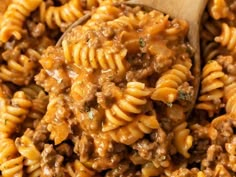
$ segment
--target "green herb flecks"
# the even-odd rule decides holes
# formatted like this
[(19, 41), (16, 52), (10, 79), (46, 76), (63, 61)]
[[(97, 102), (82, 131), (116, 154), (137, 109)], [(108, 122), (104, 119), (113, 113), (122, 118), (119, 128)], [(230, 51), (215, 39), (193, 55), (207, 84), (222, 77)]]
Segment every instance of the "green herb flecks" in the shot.
[(146, 46), (146, 43), (143, 38), (139, 38), (139, 44), (141, 48), (142, 46), (142, 48)]
[(179, 90), (178, 93), (178, 98), (181, 100), (187, 101), (191, 101), (192, 97), (192, 95), (191, 94), (186, 92), (182, 90)]

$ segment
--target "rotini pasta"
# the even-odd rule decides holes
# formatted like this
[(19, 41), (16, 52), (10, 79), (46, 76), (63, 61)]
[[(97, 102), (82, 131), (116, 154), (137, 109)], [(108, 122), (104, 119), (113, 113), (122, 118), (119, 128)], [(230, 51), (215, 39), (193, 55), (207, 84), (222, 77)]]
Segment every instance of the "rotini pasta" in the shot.
[(158, 80), (156, 84), (156, 87), (154, 91), (151, 96), (151, 99), (164, 102), (165, 103), (172, 103), (177, 99), (178, 95), (178, 87), (186, 81), (188, 80), (188, 79), (191, 66), (190, 60), (189, 62), (187, 58), (187, 60), (184, 65), (180, 64), (176, 64), (168, 71), (164, 73), (163, 74)]
[(113, 2), (105, 0), (98, 3), (100, 4), (99, 6), (95, 11), (91, 18), (85, 25), (92, 26), (101, 22), (104, 22), (112, 20), (118, 17), (119, 13), (121, 13), (121, 10), (118, 8), (112, 5)]
[(236, 113), (236, 103), (235, 105), (236, 97), (236, 77), (234, 76), (227, 76), (225, 80), (224, 97), (226, 104), (225, 109), (227, 113)]
[(142, 176), (144, 177), (148, 177), (160, 175), (162, 172), (163, 174), (163, 169), (161, 167), (157, 168), (154, 166), (152, 162), (147, 162), (149, 163), (144, 164), (141, 171), (142, 171)]
[(22, 177), (23, 175), (23, 157), (18, 155), (17, 150), (16, 148), (13, 140), (8, 138), (2, 138), (1, 141), (0, 150), (1, 148), (0, 157), (1, 157), (0, 164), (1, 175), (4, 177), (8, 177), (17, 176)]
[(95, 176), (96, 173), (90, 169), (84, 166), (79, 160), (75, 160), (74, 162), (68, 163), (67, 162), (66, 167), (67, 173), (68, 173), (70, 177), (78, 177), (76, 176), (83, 177), (88, 177)]
[(29, 128), (28, 130), (26, 130), (24, 134), (21, 138), (17, 138), (15, 142), (16, 146), (16, 147), (19, 152), (25, 159), (23, 163), (26, 168), (26, 172), (29, 177), (39, 177), (41, 174), (40, 162), (41, 158), (40, 153), (33, 143), (32, 141), (32, 137), (33, 133)]
[(45, 114), (48, 102), (48, 94), (47, 96), (43, 89), (38, 86), (34, 84), (33, 84), (31, 85), (30, 85), (21, 89), (31, 100), (32, 102), (32, 106), (27, 117), (28, 118), (35, 120), (40, 120), (43, 116)]
[(144, 134), (149, 134), (154, 130), (158, 128), (159, 128), (159, 123), (158, 123), (156, 114), (154, 110), (153, 110), (151, 114), (152, 115), (148, 115), (142, 114), (144, 115), (138, 115), (135, 119), (135, 120), (128, 124), (124, 126), (114, 130), (108, 132), (111, 136), (114, 141), (129, 145), (133, 144), (133, 143), (144, 136)]
[(209, 62), (210, 60), (214, 60), (217, 56), (221, 54), (223, 51), (219, 46), (219, 44), (215, 42), (212, 42), (210, 43), (205, 46), (203, 44), (203, 56), (204, 62), (205, 64)]
[(231, 177), (231, 175), (228, 171), (223, 165), (219, 164), (218, 164), (215, 169), (215, 171), (214, 176), (217, 177), (225, 176), (226, 177)]
[(218, 36), (220, 33), (221, 25), (222, 24), (217, 21), (212, 20), (207, 12), (206, 11), (203, 15), (202, 20), (203, 26), (200, 34), (203, 39), (209, 42), (209, 41), (213, 41), (215, 36)]
[(119, 98), (118, 99), (116, 103), (112, 105), (113, 106), (109, 109), (105, 110), (105, 115), (106, 117), (103, 126), (102, 130), (105, 132), (116, 128), (134, 120), (134, 116), (141, 113), (141, 109), (140, 108), (146, 104), (147, 104), (147, 98), (151, 92), (145, 88), (145, 84), (137, 82), (129, 82), (128, 84), (127, 82), (127, 87), (124, 92), (123, 97)]
[(210, 117), (212, 117), (216, 112), (217, 114), (222, 106), (222, 100), (224, 93), (224, 79), (225, 75), (223, 72), (222, 67), (217, 61), (213, 60), (210, 60), (204, 67), (202, 73), (201, 89), (200, 92), (201, 96), (198, 99), (199, 103), (196, 106), (197, 109), (201, 109), (207, 111)]
[(226, 0), (210, 0), (208, 4), (208, 8), (211, 15), (215, 20), (217, 20), (221, 18), (227, 18), (231, 20), (233, 20), (235, 18), (234, 13), (230, 11), (229, 7), (226, 2)]
[(191, 147), (192, 146), (193, 138), (190, 134), (190, 130), (186, 128), (187, 126), (187, 122), (184, 122), (179, 125), (173, 130), (175, 135), (174, 138), (174, 144), (178, 152), (184, 156), (185, 158), (189, 158), (190, 156), (189, 152), (188, 151)]
[[(45, 21), (49, 28), (53, 28), (58, 27), (62, 28), (62, 26), (63, 24), (67, 26), (71, 24), (83, 15), (83, 11), (80, 1), (74, 0), (68, 0), (70, 1), (63, 5), (58, 7), (56, 6), (51, 6), (47, 8), (45, 2), (42, 2), (40, 6), (40, 17), (42, 22), (44, 22)], [(96, 1), (90, 1), (90, 4), (88, 4), (88, 8), (90, 8), (95, 5), (96, 5)]]
[(113, 42), (108, 42), (104, 44), (103, 48), (97, 49), (96, 48), (91, 46), (91, 47), (85, 45), (87, 44), (80, 42), (79, 42), (75, 44), (69, 45), (67, 41), (63, 41), (62, 44), (66, 63), (74, 62), (76, 64), (81, 66), (95, 68), (93, 69), (101, 68), (105, 70), (110, 68), (114, 70), (117, 70), (123, 73), (124, 73), (125, 69), (124, 59), (127, 53), (127, 49), (117, 50), (115, 47), (112, 43)]
[(1, 65), (0, 70), (0, 78), (5, 81), (9, 81), (15, 84), (20, 85), (28, 85), (31, 80), (33, 76), (33, 72), (31, 72), (35, 69), (35, 65), (30, 58), (25, 55), (21, 55), (16, 59), (15, 57), (13, 60), (13, 58), (8, 61), (7, 60), (7, 65)]
[(1, 114), (0, 121), (1, 121), (0, 128), (0, 135), (2, 138), (5, 137), (9, 137), (13, 133), (15, 132), (18, 125), (23, 122), (27, 115), (31, 106), (32, 106), (32, 103), (27, 97), (24, 93), (23, 91), (19, 91), (14, 94), (12, 99), (11, 100), (11, 104), (8, 104), (10, 103), (6, 101), (2, 106), (1, 110)]
[(0, 41), (5, 42), (7, 42), (11, 36), (13, 36), (18, 40), (22, 38), (23, 28), (23, 24), (27, 16), (29, 16), (31, 12), (35, 10), (40, 4), (43, 1), (41, 0), (36, 0), (32, 1), (26, 0), (13, 0), (13, 2), (8, 6), (7, 10), (4, 14), (4, 17), (0, 25)]
[(215, 41), (221, 44), (222, 46), (227, 47), (228, 50), (234, 52), (235, 52), (236, 41), (235, 37), (236, 29), (235, 27), (231, 27), (227, 24), (226, 23), (222, 23), (222, 31), (220, 35), (220, 36), (215, 37)]

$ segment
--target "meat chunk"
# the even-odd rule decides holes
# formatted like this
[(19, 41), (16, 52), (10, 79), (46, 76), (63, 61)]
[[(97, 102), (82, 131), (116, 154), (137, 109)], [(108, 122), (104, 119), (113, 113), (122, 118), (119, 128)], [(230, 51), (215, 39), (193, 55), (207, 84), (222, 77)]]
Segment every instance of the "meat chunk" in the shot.
[(70, 145), (66, 143), (64, 143), (60, 144), (60, 145), (56, 147), (56, 153), (57, 151), (60, 155), (64, 156), (69, 157), (71, 156), (73, 152), (71, 146)]
[(80, 138), (76, 138), (74, 149), (74, 152), (80, 157), (80, 161), (82, 162), (86, 162), (89, 158), (94, 149), (92, 148), (94, 148), (93, 144), (93, 140), (92, 137), (88, 136), (84, 132)]
[(98, 104), (99, 104), (105, 109), (111, 107), (111, 106), (114, 102), (116, 97), (116, 95), (118, 95), (120, 91), (118, 87), (116, 87), (115, 83), (111, 82), (105, 82), (102, 87), (102, 91), (97, 93), (96, 96), (97, 94), (97, 100)]
[(44, 146), (44, 143), (48, 141), (49, 133), (49, 131), (47, 129), (47, 125), (42, 123), (40, 123), (37, 127), (33, 135), (33, 141), (36, 146), (39, 150), (42, 150)]
[(27, 21), (27, 24), (31, 35), (35, 38), (37, 38), (43, 35), (45, 31), (45, 25), (42, 23), (36, 23), (31, 21)]
[(41, 163), (42, 171), (44, 177), (61, 177), (65, 176), (64, 174), (64, 170), (62, 166), (62, 163), (64, 159), (65, 158), (61, 155), (57, 154), (53, 147), (53, 145), (45, 144), (44, 149), (41, 155), (42, 157)]
[(153, 161), (154, 165), (159, 166), (165, 166), (165, 167), (169, 165), (170, 158), (169, 155), (170, 147), (168, 143), (169, 141), (165, 132), (160, 128), (155, 131), (157, 132), (152, 133), (150, 139), (151, 137), (151, 141), (147, 139), (142, 139), (133, 144), (132, 147), (133, 149), (137, 150), (138, 154), (144, 159)]

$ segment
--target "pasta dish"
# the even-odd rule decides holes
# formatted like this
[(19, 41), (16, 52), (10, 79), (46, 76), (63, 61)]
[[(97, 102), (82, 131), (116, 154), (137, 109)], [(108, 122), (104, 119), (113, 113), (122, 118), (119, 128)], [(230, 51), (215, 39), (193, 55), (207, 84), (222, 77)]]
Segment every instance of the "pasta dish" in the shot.
[[(189, 43), (187, 37), (189, 25), (185, 20), (174, 18), (156, 10), (148, 10), (142, 7), (126, 5), (123, 0), (6, 0), (0, 3), (0, 159), (0, 176), (9, 177), (120, 177), (234, 177), (236, 173), (236, 36), (236, 2), (232, 0), (209, 0), (202, 18), (200, 34), (201, 58), (201, 80), (199, 94), (194, 86), (196, 77), (193, 68), (194, 50)], [(91, 14), (90, 18), (82, 24), (76, 26), (66, 33), (60, 43), (56, 43), (65, 31), (84, 14)], [(188, 113), (195, 94), (199, 95), (190, 117)]]

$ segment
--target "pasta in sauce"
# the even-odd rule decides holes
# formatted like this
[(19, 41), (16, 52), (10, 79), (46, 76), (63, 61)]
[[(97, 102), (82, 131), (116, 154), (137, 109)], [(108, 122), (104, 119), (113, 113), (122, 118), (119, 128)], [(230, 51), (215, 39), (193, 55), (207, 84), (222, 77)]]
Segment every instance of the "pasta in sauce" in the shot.
[[(22, 176), (37, 177), (96, 177), (100, 176), (111, 177), (121, 176), (164, 177), (233, 177), (236, 173), (236, 121), (236, 61), (235, 56), (236, 3), (232, 0), (210, 0), (203, 16), (200, 35), (202, 62), (201, 86), (196, 105), (191, 115), (187, 118), (188, 109), (195, 91), (193, 85), (195, 77), (192, 68), (193, 51), (187, 40), (188, 23), (180, 19), (171, 19), (168, 15), (157, 11), (124, 5), (123, 0), (6, 0), (0, 4), (0, 138), (0, 177)], [(89, 11), (92, 17), (81, 25), (74, 27), (63, 39), (60, 46), (55, 44), (67, 27)]]

